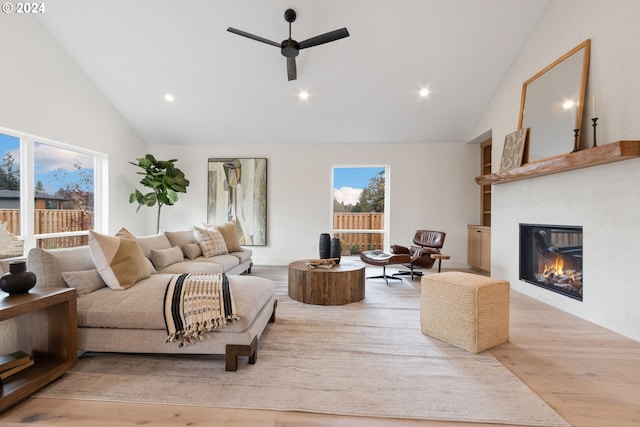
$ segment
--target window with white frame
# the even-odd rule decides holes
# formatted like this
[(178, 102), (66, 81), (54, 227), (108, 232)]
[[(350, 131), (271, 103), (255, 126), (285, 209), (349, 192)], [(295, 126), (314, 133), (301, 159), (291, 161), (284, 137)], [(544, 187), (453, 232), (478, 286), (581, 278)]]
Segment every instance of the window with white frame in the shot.
[(389, 217), (385, 213), (385, 208), (388, 204), (389, 197), (388, 184), (388, 166), (366, 166), (334, 166), (333, 171), (333, 206), (332, 210), (333, 236), (341, 239), (342, 254), (349, 256), (357, 256), (360, 252), (370, 250), (385, 250), (387, 246)]
[(88, 229), (100, 229), (96, 225), (101, 223), (103, 209), (100, 171), (105, 169), (106, 155), (86, 149), (8, 129), (0, 128), (0, 258), (22, 257), (32, 247), (54, 248), (79, 246), (88, 244)]

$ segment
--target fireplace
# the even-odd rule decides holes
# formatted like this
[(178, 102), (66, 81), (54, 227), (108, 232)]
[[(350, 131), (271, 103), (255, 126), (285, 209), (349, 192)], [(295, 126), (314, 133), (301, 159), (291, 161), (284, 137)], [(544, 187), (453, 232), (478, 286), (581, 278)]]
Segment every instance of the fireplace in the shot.
[(583, 253), (582, 238), (582, 227), (532, 224), (520, 224), (520, 280), (567, 296), (582, 301), (583, 289), (582, 257)]

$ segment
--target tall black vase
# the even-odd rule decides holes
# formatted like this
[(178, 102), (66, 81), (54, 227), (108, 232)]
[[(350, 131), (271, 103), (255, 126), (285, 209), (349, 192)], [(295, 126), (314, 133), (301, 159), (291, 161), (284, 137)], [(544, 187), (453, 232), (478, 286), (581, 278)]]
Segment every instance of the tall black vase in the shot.
[(341, 243), (339, 238), (333, 238), (331, 239), (330, 248), (330, 258), (334, 258), (336, 259), (336, 263), (340, 264), (341, 252)]
[(319, 258), (322, 259), (328, 259), (330, 256), (330, 251), (331, 239), (330, 234), (326, 233), (322, 233), (320, 236), (319, 243)]
[(0, 277), (0, 289), (12, 295), (22, 294), (26, 293), (36, 285), (36, 277), (34, 273), (26, 270), (26, 261), (13, 261), (9, 263), (10, 271)]

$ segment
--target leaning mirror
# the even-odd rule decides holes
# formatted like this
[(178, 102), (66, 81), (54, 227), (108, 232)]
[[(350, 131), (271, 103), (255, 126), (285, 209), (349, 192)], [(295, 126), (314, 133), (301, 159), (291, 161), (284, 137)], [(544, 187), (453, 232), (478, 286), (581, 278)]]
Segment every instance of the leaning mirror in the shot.
[(582, 119), (590, 51), (590, 39), (583, 42), (525, 82), (523, 85), (518, 129), (530, 128), (526, 155), (527, 161), (531, 162), (571, 152), (574, 148), (574, 129), (579, 129), (582, 135)]

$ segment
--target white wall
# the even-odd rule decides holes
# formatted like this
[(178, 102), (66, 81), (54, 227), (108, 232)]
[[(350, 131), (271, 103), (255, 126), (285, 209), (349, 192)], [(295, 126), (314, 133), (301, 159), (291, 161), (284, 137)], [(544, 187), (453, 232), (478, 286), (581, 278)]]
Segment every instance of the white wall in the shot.
[(144, 143), (76, 64), (48, 33), (36, 18), (28, 15), (0, 15), (0, 56), (2, 63), (0, 70), (0, 126), (15, 130), (93, 150), (107, 154), (109, 159), (108, 182), (110, 200), (108, 231), (114, 232), (125, 223), (133, 232), (145, 230), (146, 226), (143, 218), (133, 216), (136, 206), (128, 204), (128, 195), (137, 180), (134, 167), (126, 163), (126, 159), (133, 159), (144, 154), (146, 147)]
[[(462, 144), (388, 144), (294, 145), (253, 145), (243, 144), (171, 146), (153, 145), (148, 150), (160, 159), (176, 158), (180, 160), (175, 164), (184, 171), (191, 183), (187, 194), (181, 194), (178, 204), (172, 207), (162, 208), (161, 229), (187, 228), (206, 221), (207, 186), (207, 159), (218, 157), (266, 157), (268, 172), (268, 245), (264, 247), (253, 247), (255, 264), (286, 264), (293, 260), (318, 256), (317, 246), (320, 233), (332, 231), (331, 198), (332, 166), (349, 165), (389, 165), (390, 196), (390, 243), (410, 245), (415, 229), (432, 229), (447, 232), (444, 251), (453, 258), (443, 265), (466, 267), (467, 247), (467, 224), (479, 222), (479, 191), (473, 178), (479, 174), (479, 147)], [(151, 214), (149, 223), (154, 223), (155, 209)]]
[[(640, 193), (637, 188), (640, 177), (640, 158), (616, 163), (493, 186), (492, 275), (507, 279), (516, 290), (636, 340), (640, 340), (640, 312), (637, 308), (640, 297), (640, 278), (637, 267), (640, 242), (636, 237), (640, 231)], [(522, 83), (550, 63), (587, 38), (592, 39), (585, 122), (588, 127), (591, 109), (588, 101), (596, 95), (598, 107), (598, 145), (619, 140), (640, 139), (640, 78), (640, 27), (636, 24), (640, 11), (640, 2), (633, 0), (554, 0), (504, 80), (476, 129), (476, 134), (492, 128), (494, 165), (500, 164), (504, 136), (516, 130), (518, 118)], [(518, 273), (518, 223), (566, 224), (583, 226), (584, 240), (584, 300), (580, 302), (520, 281)], [(591, 128), (586, 127), (587, 143), (591, 144)]]

